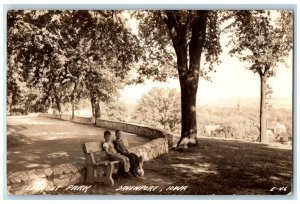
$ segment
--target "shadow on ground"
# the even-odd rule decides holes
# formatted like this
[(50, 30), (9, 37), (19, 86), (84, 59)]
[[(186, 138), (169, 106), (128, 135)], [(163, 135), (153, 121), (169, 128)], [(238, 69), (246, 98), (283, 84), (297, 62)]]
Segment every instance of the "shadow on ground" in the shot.
[[(170, 150), (170, 152), (144, 164), (145, 174), (144, 178), (126, 177), (116, 178), (115, 186), (106, 186), (102, 184), (95, 184), (85, 193), (78, 191), (72, 191), (61, 189), (57, 191), (47, 193), (54, 194), (169, 194), (226, 195), (240, 194), (245, 195), (260, 194), (264, 195), (269, 194), (287, 194), (291, 192), (292, 174), (292, 150), (272, 147), (264, 144), (222, 139), (200, 138), (198, 147), (189, 149), (185, 152)], [(8, 120), (7, 151), (7, 163), (8, 171), (14, 171), (25, 170), (33, 168), (40, 168), (68, 162), (74, 163), (80, 165), (84, 165), (84, 158), (81, 147), (82, 143), (90, 141), (96, 141), (101, 139), (104, 130), (96, 127), (81, 125), (68, 122), (49, 119), (38, 118), (37, 122), (35, 118), (29, 118), (27, 122), (22, 121), (22, 119), (14, 120)], [(130, 190), (118, 191), (119, 188), (125, 186), (159, 186), (154, 192), (144, 191), (134, 191)], [(144, 143), (147, 139), (128, 134), (130, 145), (133, 146)], [(169, 186), (188, 186), (187, 190), (172, 190)], [(288, 190), (279, 190), (282, 187)]]
[[(161, 176), (173, 180), (173, 185), (188, 185), (189, 189), (184, 193), (191, 194), (286, 194), (291, 191), (292, 167), (292, 154), (291, 150), (272, 148), (263, 144), (236, 141), (207, 139), (200, 139), (200, 148), (194, 148), (190, 149), (186, 152), (171, 151), (168, 155), (164, 155), (151, 163), (152, 169), (159, 165), (162, 167)], [(287, 191), (282, 191), (274, 190), (273, 186), (277, 188), (283, 187), (287, 187)]]
[[(202, 138), (199, 147), (190, 149), (185, 152), (181, 152), (176, 150), (172, 150), (167, 154), (161, 156), (152, 161), (145, 162), (145, 178), (137, 178), (131, 177), (116, 179), (115, 187), (107, 186), (100, 184), (96, 184), (92, 186), (86, 194), (129, 194), (133, 195), (138, 194), (171, 194), (208, 195), (252, 195), (287, 194), (291, 192), (292, 167), (292, 154), (291, 150), (285, 149), (271, 148), (267, 145), (262, 144), (227, 140)], [(159, 186), (155, 192), (126, 190), (122, 191), (116, 190), (125, 186)], [(85, 194), (81, 192), (75, 192), (61, 189), (57, 192), (53, 192), (50, 194)], [(187, 190), (167, 190), (171, 186), (188, 186)], [(279, 187), (285, 187), (288, 189), (279, 191)]]
[[(42, 118), (36, 117), (13, 116), (7, 118), (7, 172), (13, 172), (33, 169), (34, 168), (45, 168), (59, 164), (66, 163), (71, 163), (83, 167), (85, 162), (82, 148), (82, 144), (91, 141), (103, 141), (103, 137), (104, 129), (93, 126), (72, 123), (67, 121), (63, 121), (55, 119)], [(149, 141), (149, 139), (131, 134), (124, 133), (123, 136), (128, 139), (130, 146), (135, 146), (143, 144)], [(114, 135), (113, 130), (111, 135)]]

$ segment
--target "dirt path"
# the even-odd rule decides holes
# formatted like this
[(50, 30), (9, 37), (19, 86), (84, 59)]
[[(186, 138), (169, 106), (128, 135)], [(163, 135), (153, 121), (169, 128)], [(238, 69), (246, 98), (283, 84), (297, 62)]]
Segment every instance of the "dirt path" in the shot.
[[(90, 141), (102, 141), (104, 129), (98, 128), (94, 126), (82, 125), (60, 120), (36, 117), (13, 116), (11, 117), (7, 117), (7, 170), (12, 172), (34, 168), (43, 168), (63, 163), (70, 162), (82, 166), (84, 163), (84, 156), (82, 150), (82, 143)], [(132, 134), (124, 133), (124, 137), (128, 138), (130, 146), (136, 146), (145, 143), (150, 140)]]

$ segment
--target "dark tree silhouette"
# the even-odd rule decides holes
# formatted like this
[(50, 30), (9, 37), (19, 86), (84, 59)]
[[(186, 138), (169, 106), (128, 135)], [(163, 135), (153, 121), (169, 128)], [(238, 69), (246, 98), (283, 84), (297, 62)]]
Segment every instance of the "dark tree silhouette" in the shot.
[[(214, 11), (200, 10), (195, 11), (147, 11), (135, 13), (136, 18), (140, 20), (139, 29), (139, 34), (143, 41), (145, 52), (145, 63), (140, 68), (139, 73), (159, 80), (163, 80), (168, 76), (176, 76), (179, 78), (181, 90), (181, 138), (177, 145), (183, 144), (187, 146), (194, 146), (198, 144), (197, 137), (196, 106), (196, 98), (199, 76), (206, 77), (207, 72), (213, 70), (213, 64), (219, 62), (218, 56), (221, 51), (221, 47), (219, 41), (218, 13)], [(207, 69), (200, 67), (200, 61), (204, 59), (209, 65)]]

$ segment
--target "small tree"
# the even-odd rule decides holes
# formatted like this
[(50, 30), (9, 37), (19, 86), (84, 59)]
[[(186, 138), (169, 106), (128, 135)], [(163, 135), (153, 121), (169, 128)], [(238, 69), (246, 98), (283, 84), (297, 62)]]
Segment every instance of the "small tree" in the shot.
[(180, 105), (180, 93), (175, 90), (177, 89), (171, 89), (153, 88), (139, 100), (133, 118), (135, 121), (153, 126), (160, 126), (167, 130), (175, 132), (179, 132), (178, 126), (180, 125), (181, 119), (180, 115), (181, 110)]
[[(268, 78), (276, 75), (276, 70), (280, 63), (285, 64), (285, 59), (289, 54), (292, 47), (292, 13), (288, 11), (273, 12), (269, 11), (236, 11), (231, 13), (234, 20), (225, 30), (232, 31), (231, 40), (229, 44), (231, 47), (230, 54), (238, 57), (242, 61), (250, 63), (248, 69), (259, 75), (260, 81), (260, 133), (259, 142), (267, 142), (266, 127), (266, 115), (267, 107), (266, 109), (267, 83)], [(276, 22), (272, 16), (279, 13), (279, 18)]]

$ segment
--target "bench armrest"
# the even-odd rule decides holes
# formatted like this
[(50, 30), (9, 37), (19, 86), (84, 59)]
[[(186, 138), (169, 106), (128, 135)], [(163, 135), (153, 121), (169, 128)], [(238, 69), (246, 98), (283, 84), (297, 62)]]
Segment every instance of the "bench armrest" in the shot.
[(119, 161), (110, 161), (109, 160), (105, 161), (97, 162), (97, 163), (93, 165), (96, 166), (104, 166), (102, 165), (107, 166), (109, 163), (113, 164), (117, 164), (121, 162)]

